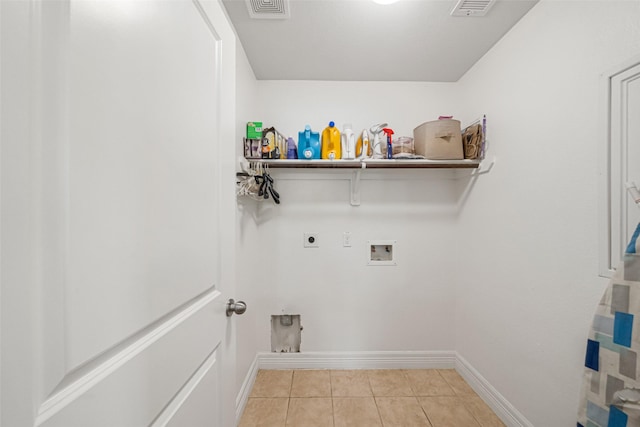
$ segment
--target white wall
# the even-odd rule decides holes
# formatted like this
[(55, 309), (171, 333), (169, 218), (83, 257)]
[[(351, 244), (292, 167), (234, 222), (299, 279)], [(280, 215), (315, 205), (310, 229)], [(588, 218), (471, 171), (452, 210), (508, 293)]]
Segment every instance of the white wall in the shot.
[[(456, 84), (412, 83), (259, 81), (256, 110), (245, 116), (238, 114), (238, 121), (261, 120), (294, 137), (308, 123), (318, 132), (332, 119), (340, 126), (350, 121), (356, 130), (384, 120), (400, 134), (410, 135), (413, 127), (440, 114), (453, 114), (467, 122), (486, 112), (489, 122), (490, 157), (498, 157), (492, 172), (479, 178), (465, 198), (468, 177), (454, 182), (451, 174), (440, 171), (374, 173), (362, 183), (362, 206), (350, 207), (348, 174), (273, 171), (283, 205), (264, 202), (245, 213), (240, 228), (239, 285), (251, 303), (250, 316), (243, 317), (238, 347), (250, 352), (269, 351), (269, 315), (283, 312), (302, 314), (302, 350), (457, 350), (535, 426), (574, 425), (584, 356), (584, 344), (593, 312), (607, 281), (597, 276), (598, 233), (597, 229), (600, 73), (640, 53), (640, 1), (569, 1), (543, 0)], [(365, 267), (364, 242), (373, 238), (397, 239), (400, 256), (398, 267)], [(320, 249), (302, 249), (302, 232), (320, 232)], [(353, 248), (341, 247), (341, 232), (352, 231)]]
[(491, 173), (479, 179), (470, 196), (459, 225), (461, 235), (474, 236), (460, 245), (465, 268), (457, 270), (457, 351), (536, 426), (574, 426), (588, 327), (606, 283), (598, 274), (598, 178), (600, 139), (600, 73), (640, 53), (640, 1), (541, 1), (459, 82), (470, 116), (480, 108), (488, 115), (491, 152), (498, 160)]
[(344, 123), (350, 123), (356, 133), (377, 123), (386, 122), (393, 128), (397, 136), (404, 135), (411, 136), (414, 128), (425, 121), (436, 119), (440, 115), (456, 115), (461, 103), (451, 94), (455, 85), (450, 83), (378, 82), (295, 81), (280, 81), (259, 81), (261, 110), (263, 121), (274, 125), (280, 132), (297, 140), (297, 132), (304, 130), (305, 124), (310, 124), (313, 131), (321, 132), (332, 120), (340, 130)]
[[(454, 349), (454, 290), (448, 275), (453, 264), (448, 262), (461, 190), (450, 173), (441, 171), (365, 172), (362, 184), (362, 206), (354, 207), (349, 204), (349, 173), (301, 171), (291, 172), (272, 170), (283, 203), (277, 207), (270, 201), (260, 203), (257, 232), (253, 240), (263, 256), (253, 260), (253, 268), (259, 270), (260, 278), (248, 285), (254, 309), (252, 341), (257, 351), (270, 351), (270, 315), (283, 313), (301, 314), (303, 327), (301, 351), (447, 350)], [(307, 124), (320, 131), (333, 119), (340, 128), (344, 122), (351, 122), (357, 131), (384, 120), (401, 135), (411, 135), (414, 127), (441, 114), (455, 114), (452, 84), (258, 81), (260, 106), (258, 119), (297, 139), (297, 132)], [(370, 267), (366, 265), (366, 244), (369, 239), (395, 239), (398, 265), (394, 267)], [(303, 232), (319, 232), (320, 249), (303, 249)], [(352, 248), (342, 247), (342, 234), (345, 230), (352, 233)], [(252, 225), (246, 224), (242, 232), (250, 235)]]

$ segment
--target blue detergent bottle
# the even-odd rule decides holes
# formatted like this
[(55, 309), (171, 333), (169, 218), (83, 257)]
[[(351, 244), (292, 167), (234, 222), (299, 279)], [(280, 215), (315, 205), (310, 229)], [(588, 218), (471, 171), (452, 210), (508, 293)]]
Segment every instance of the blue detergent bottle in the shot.
[(319, 132), (312, 132), (310, 126), (311, 125), (306, 125), (304, 131), (298, 132), (298, 158), (310, 160), (315, 159), (320, 159), (321, 155), (320, 146), (320, 137)]

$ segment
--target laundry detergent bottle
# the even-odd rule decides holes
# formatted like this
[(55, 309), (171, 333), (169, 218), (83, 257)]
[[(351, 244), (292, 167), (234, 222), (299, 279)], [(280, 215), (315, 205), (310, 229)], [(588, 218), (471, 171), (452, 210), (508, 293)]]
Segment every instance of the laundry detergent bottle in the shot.
[(332, 120), (324, 130), (323, 129), (321, 143), (322, 151), (321, 155), (322, 159), (326, 159), (333, 160), (342, 158), (341, 151), (341, 139), (339, 130), (335, 126), (335, 124)]
[(352, 129), (351, 124), (344, 124), (343, 129), (341, 136), (341, 141), (342, 159), (350, 160), (354, 160), (356, 157), (356, 142), (355, 135)]
[(291, 137), (290, 136), (287, 140), (286, 147), (287, 145), (286, 158), (289, 159), (298, 159), (298, 153), (296, 144), (293, 138)]
[(298, 158), (310, 160), (315, 159), (321, 159), (321, 149), (320, 142), (319, 138), (320, 136), (318, 132), (312, 132), (310, 126), (306, 125), (304, 131), (298, 132)]

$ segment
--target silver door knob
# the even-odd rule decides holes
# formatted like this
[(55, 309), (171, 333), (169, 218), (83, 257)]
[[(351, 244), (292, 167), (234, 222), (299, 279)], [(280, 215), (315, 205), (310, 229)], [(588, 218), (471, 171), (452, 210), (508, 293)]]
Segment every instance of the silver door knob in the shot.
[(242, 315), (246, 310), (247, 306), (245, 302), (243, 301), (234, 301), (234, 299), (230, 299), (227, 303), (226, 309), (226, 313), (227, 317), (233, 316), (231, 315), (233, 314)]

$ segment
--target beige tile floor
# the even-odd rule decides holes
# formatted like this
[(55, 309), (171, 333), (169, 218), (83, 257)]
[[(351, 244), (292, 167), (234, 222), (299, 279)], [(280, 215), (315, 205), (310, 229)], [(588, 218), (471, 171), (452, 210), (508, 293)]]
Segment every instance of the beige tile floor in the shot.
[(384, 427), (505, 427), (500, 420), (455, 370), (259, 370), (257, 377), (240, 422), (239, 427)]

